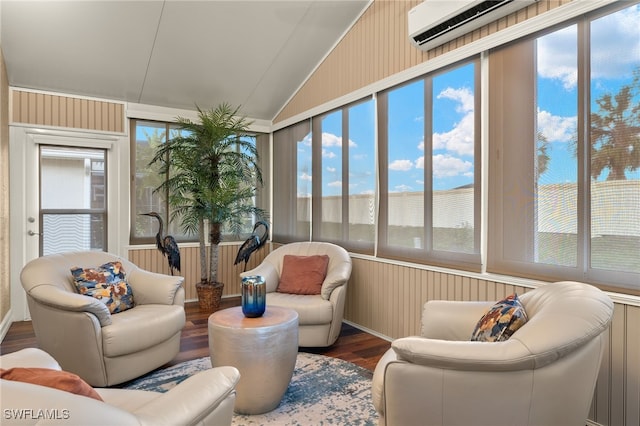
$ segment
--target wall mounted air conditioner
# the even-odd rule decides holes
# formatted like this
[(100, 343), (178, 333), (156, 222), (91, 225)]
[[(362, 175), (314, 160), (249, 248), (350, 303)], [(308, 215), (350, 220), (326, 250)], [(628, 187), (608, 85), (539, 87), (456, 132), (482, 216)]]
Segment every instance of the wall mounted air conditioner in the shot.
[(410, 41), (418, 48), (426, 51), (467, 33), (538, 1), (539, 0), (502, 0), (494, 1), (472, 0), (424, 0), (421, 4), (411, 9), (408, 14), (408, 27)]

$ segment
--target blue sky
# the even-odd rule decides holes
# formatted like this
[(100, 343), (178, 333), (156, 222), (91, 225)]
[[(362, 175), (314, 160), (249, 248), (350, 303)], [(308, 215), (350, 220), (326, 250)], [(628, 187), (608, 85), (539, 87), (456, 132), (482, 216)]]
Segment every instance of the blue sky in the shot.
[[(576, 182), (577, 169), (570, 142), (574, 136), (577, 120), (577, 31), (575, 25), (538, 38), (538, 91), (537, 118), (539, 131), (550, 141), (549, 152), (551, 159), (548, 170), (541, 178), (544, 183)], [(433, 149), (434, 190), (452, 189), (473, 182), (474, 159), (473, 154), (473, 120), (474, 104), (473, 65), (469, 64), (440, 74), (433, 79), (434, 124)], [(596, 105), (595, 100), (605, 92), (616, 93), (622, 85), (630, 83), (633, 70), (640, 67), (640, 5), (636, 5), (594, 21), (591, 26), (591, 58), (592, 108)], [(424, 191), (423, 88), (421, 81), (393, 90), (389, 96), (389, 191)], [(350, 109), (351, 122), (358, 123), (350, 128), (350, 194), (374, 192), (373, 101)], [(331, 113), (323, 122), (323, 195), (338, 195), (341, 187), (341, 115)], [(298, 178), (300, 194), (310, 192), (310, 137), (298, 146), (299, 173)], [(636, 171), (627, 178), (640, 179), (640, 171)]]

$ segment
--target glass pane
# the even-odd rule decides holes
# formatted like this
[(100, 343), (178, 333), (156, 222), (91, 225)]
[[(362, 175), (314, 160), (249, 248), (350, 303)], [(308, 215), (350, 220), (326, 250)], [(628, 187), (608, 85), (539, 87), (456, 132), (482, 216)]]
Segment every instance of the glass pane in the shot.
[(469, 64), (440, 75), (433, 78), (433, 121), (432, 147), (433, 211), (433, 249), (438, 250), (469, 253), (474, 253), (474, 190), (475, 106), (474, 64)]
[[(158, 146), (166, 142), (166, 124), (146, 121), (136, 121), (135, 169), (135, 189), (134, 236), (139, 237), (153, 237), (158, 230), (156, 220), (147, 216), (141, 216), (141, 214), (155, 211), (164, 219), (166, 232), (167, 213), (163, 194), (154, 191), (161, 183), (165, 177), (159, 173), (159, 166), (156, 162), (153, 166), (149, 165)], [(171, 233), (176, 234), (175, 229), (170, 225)]]
[(322, 180), (321, 193), (322, 201), (321, 236), (325, 238), (336, 239), (342, 239), (342, 146), (343, 142), (342, 131), (342, 110), (338, 110), (326, 116), (321, 119), (321, 125), (322, 157), (321, 161), (322, 167)]
[(104, 209), (106, 192), (105, 183), (105, 151), (101, 149), (86, 149), (67, 147), (42, 146), (40, 150), (41, 196), (41, 209)]
[(91, 250), (106, 250), (106, 245), (105, 214), (50, 214), (44, 213), (42, 231), (43, 235), (42, 240), (42, 255), (46, 255), (70, 251)]
[(388, 245), (412, 248), (424, 248), (424, 86), (424, 82), (420, 80), (389, 92), (388, 99), (388, 192)]
[(297, 179), (297, 209), (295, 236), (303, 236), (307, 238), (310, 234), (311, 209), (312, 177), (312, 133), (308, 132), (304, 137), (295, 141), (297, 148)]
[(591, 221), (591, 268), (640, 273), (640, 112), (638, 108), (640, 101), (640, 46), (638, 32), (638, 24), (640, 17), (640, 4), (630, 7), (591, 22), (591, 60), (590, 149)]
[[(106, 182), (105, 169), (106, 161), (105, 150), (99, 149), (47, 146), (40, 146), (40, 199), (42, 243), (40, 253), (44, 255), (77, 250), (106, 250)], [(78, 212), (78, 210), (102, 210), (104, 212), (96, 214)]]
[(578, 229), (577, 202), (577, 125), (578, 103), (577, 74), (577, 26), (574, 25), (541, 37), (537, 39), (536, 136), (534, 191), (537, 195), (535, 209), (534, 262), (566, 266), (577, 266), (577, 233)]
[(375, 114), (373, 99), (353, 106), (349, 110), (349, 183), (348, 187), (349, 195), (349, 217), (348, 240), (355, 241), (374, 242), (375, 232)]

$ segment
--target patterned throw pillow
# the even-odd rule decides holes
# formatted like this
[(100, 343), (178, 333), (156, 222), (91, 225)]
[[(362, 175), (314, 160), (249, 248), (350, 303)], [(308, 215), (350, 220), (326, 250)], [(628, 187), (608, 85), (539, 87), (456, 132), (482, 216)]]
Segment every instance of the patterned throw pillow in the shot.
[(91, 296), (99, 300), (104, 303), (112, 314), (118, 313), (134, 307), (134, 302), (132, 290), (126, 280), (125, 272), (120, 261), (115, 261), (104, 264), (97, 268), (90, 268), (84, 269), (79, 267), (75, 267), (71, 269), (75, 284), (80, 294)]
[(526, 323), (528, 319), (525, 311), (516, 293), (515, 293), (497, 302), (478, 322), (472, 334), (471, 341), (494, 342), (506, 341), (517, 330)]

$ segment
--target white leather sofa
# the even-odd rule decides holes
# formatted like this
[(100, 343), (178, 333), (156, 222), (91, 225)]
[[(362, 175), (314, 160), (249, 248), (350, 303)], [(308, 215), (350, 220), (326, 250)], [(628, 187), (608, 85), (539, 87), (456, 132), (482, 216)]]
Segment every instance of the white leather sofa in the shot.
[[(173, 426), (184, 425), (213, 425), (218, 426), (231, 424), (235, 399), (235, 387), (239, 379), (239, 371), (232, 367), (219, 367), (200, 372), (190, 377), (165, 393), (145, 391), (108, 388), (94, 388), (103, 401), (101, 401), (62, 390), (23, 382), (8, 380), (0, 380), (1, 407), (3, 415), (2, 425), (20, 424), (25, 425), (57, 424), (86, 426), (125, 425)], [(18, 367), (32, 367), (60, 370), (59, 364), (47, 353), (38, 349), (31, 348), (0, 356), (0, 368), (7, 369)]]
[(590, 285), (574, 282), (557, 282), (537, 288), (519, 296), (529, 320), (507, 340), (502, 342), (471, 342), (470, 338), (477, 322), (495, 302), (479, 302), (429, 301), (424, 305), (421, 335), (397, 339), (375, 368), (372, 386), (373, 402), (378, 413), (380, 425), (399, 426), (462, 425), (585, 426), (606, 340), (606, 333), (613, 315), (613, 303), (605, 293)]
[[(299, 318), (299, 347), (326, 347), (332, 345), (337, 339), (341, 330), (347, 285), (352, 269), (351, 258), (345, 249), (337, 245), (324, 242), (298, 242), (280, 246), (267, 255), (261, 264), (252, 270), (241, 273), (241, 277), (259, 275), (265, 278), (267, 288), (266, 305), (290, 308), (297, 311)], [(280, 293), (276, 291), (282, 270), (284, 256), (288, 254), (300, 256), (323, 255), (329, 255), (329, 262), (326, 276), (321, 288), (321, 295), (307, 295)]]
[[(20, 278), (26, 295), (38, 346), (56, 359), (64, 370), (77, 374), (92, 386), (112, 386), (140, 376), (171, 361), (179, 352), (181, 331), (185, 323), (183, 277), (158, 274), (143, 270), (127, 260), (113, 254), (97, 251), (88, 251), (48, 255), (33, 260), (23, 267)], [(110, 261), (121, 261), (129, 284), (132, 288), (135, 307), (112, 315), (104, 304), (90, 296), (79, 294), (76, 290), (70, 268), (77, 266), (83, 268), (95, 268)]]

